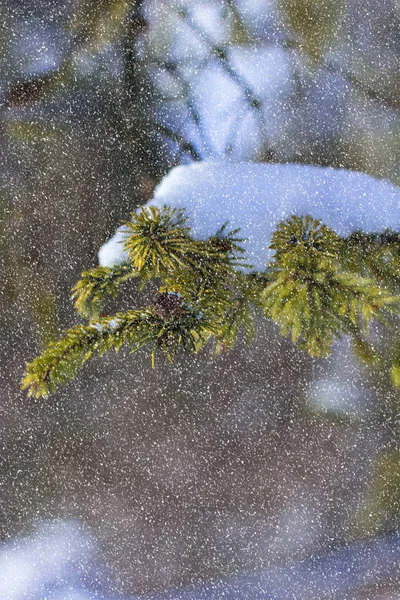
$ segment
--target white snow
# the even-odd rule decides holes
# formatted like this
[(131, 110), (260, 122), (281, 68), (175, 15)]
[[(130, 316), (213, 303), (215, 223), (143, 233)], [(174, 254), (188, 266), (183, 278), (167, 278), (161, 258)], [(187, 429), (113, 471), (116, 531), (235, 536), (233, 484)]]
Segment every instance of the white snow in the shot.
[(91, 326), (98, 331), (104, 331), (108, 330), (110, 331), (118, 327), (119, 323), (119, 319), (118, 318), (114, 318), (110, 320), (108, 320), (105, 322), (96, 322), (91, 323)]
[(114, 235), (106, 242), (102, 245), (98, 253), (99, 263), (100, 266), (109, 267), (122, 264), (126, 262), (128, 257), (123, 248), (123, 244), (126, 232), (129, 230), (126, 226), (119, 226)]
[[(294, 214), (300, 216), (310, 215), (321, 220), (340, 235), (346, 235), (355, 230), (372, 231), (381, 231), (387, 228), (400, 229), (400, 189), (392, 184), (358, 172), (296, 164), (270, 164), (215, 162), (200, 162), (174, 168), (159, 184), (149, 204), (161, 207), (165, 205), (185, 209), (194, 236), (198, 239), (204, 239), (214, 234), (227, 221), (229, 230), (240, 228), (239, 236), (247, 239), (244, 245), (247, 261), (257, 270), (263, 270), (273, 255), (269, 248), (270, 238), (278, 223)], [(115, 236), (100, 249), (99, 256), (100, 264), (104, 266), (121, 263), (127, 258), (122, 249), (123, 230), (120, 226)]]
[(68, 520), (43, 522), (39, 525), (33, 536), (24, 538), (16, 538), (10, 543), (0, 545), (0, 599), (5, 600), (89, 600), (95, 599), (95, 594), (84, 591), (84, 586), (82, 580), (82, 573), (89, 577), (92, 568), (91, 563), (95, 548), (94, 543), (91, 537), (78, 522)]

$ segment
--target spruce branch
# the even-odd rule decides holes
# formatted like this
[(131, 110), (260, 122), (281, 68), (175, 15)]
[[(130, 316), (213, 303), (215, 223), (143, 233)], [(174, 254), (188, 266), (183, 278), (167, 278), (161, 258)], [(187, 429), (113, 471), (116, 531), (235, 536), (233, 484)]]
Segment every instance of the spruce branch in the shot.
[(25, 377), (22, 382), (22, 389), (28, 389), (28, 396), (47, 397), (50, 392), (54, 392), (59, 384), (64, 384), (75, 377), (76, 373), (91, 356), (97, 351), (99, 355), (114, 347), (117, 351), (121, 344), (127, 341), (139, 347), (147, 340), (150, 334), (148, 323), (150, 315), (142, 311), (131, 311), (127, 313), (120, 313), (112, 318), (108, 317), (92, 321), (87, 326), (79, 325), (64, 332), (64, 336), (61, 340), (50, 343), (42, 355), (36, 358), (27, 365)]
[(400, 291), (400, 235), (392, 230), (388, 229), (381, 233), (376, 233), (366, 234), (360, 231), (354, 232), (344, 240), (341, 252), (341, 262), (344, 267), (351, 272), (355, 272), (374, 279), (378, 285), (384, 286), (394, 292)]
[(237, 273), (235, 285), (228, 303), (224, 308), (220, 331), (216, 337), (216, 354), (232, 349), (235, 345), (239, 337), (241, 331), (243, 331), (246, 343), (250, 344), (254, 337), (255, 333), (255, 319), (256, 313), (260, 312), (258, 307), (260, 293), (265, 287), (266, 277), (259, 277), (254, 273), (247, 275)]
[(87, 325), (79, 325), (66, 331), (63, 338), (56, 342), (51, 342), (43, 354), (27, 364), (25, 376), (22, 381), (22, 389), (28, 389), (28, 396), (46, 397), (60, 385), (72, 380), (87, 360), (97, 353), (101, 355), (113, 348), (116, 352), (125, 343), (134, 352), (147, 345), (151, 347), (153, 365), (156, 350), (161, 349), (171, 361), (179, 348), (197, 351), (216, 330), (212, 323), (204, 316), (181, 303), (181, 312), (162, 315), (155, 305), (144, 309), (118, 313), (114, 316), (93, 320)]
[(244, 251), (238, 245), (242, 240), (235, 237), (237, 230), (224, 235), (224, 227), (208, 240), (195, 240), (189, 235), (190, 229), (187, 225), (187, 219), (184, 215), (183, 211), (166, 207), (162, 209), (152, 206), (148, 208), (143, 207), (139, 213), (132, 213), (132, 221), (125, 223), (128, 230), (125, 236), (124, 248), (128, 253), (132, 266), (144, 280), (158, 277), (165, 278), (169, 281), (178, 277), (180, 272), (188, 274), (189, 270), (197, 277), (221, 276), (240, 263), (236, 254)]
[(148, 208), (143, 206), (139, 213), (131, 213), (132, 221), (124, 223), (128, 230), (125, 236), (124, 249), (128, 252), (129, 258), (133, 266), (143, 278), (148, 279), (155, 277), (161, 277), (170, 271), (174, 271), (178, 267), (185, 265), (184, 260), (187, 255), (196, 251), (198, 244), (189, 237), (189, 229), (186, 225), (187, 220), (181, 211), (167, 207), (162, 210), (156, 207), (152, 206)]
[(121, 283), (130, 278), (137, 277), (138, 273), (134, 270), (130, 264), (124, 264), (111, 267), (97, 267), (83, 272), (81, 278), (73, 288), (71, 295), (71, 299), (76, 301), (74, 305), (78, 313), (85, 317), (94, 317), (98, 316), (102, 309), (107, 295), (115, 299)]
[(313, 356), (325, 356), (329, 354), (334, 339), (342, 334), (349, 334), (355, 330), (365, 330), (372, 318), (384, 319), (384, 311), (398, 300), (394, 295), (376, 285), (373, 279), (360, 276), (354, 273), (343, 271), (340, 262), (340, 252), (343, 242), (334, 232), (320, 222), (308, 216), (303, 219), (293, 216), (288, 220), (280, 224), (271, 240), (271, 248), (276, 250), (274, 261), (269, 265), (274, 278), (262, 293), (264, 313), (279, 324), (282, 334), (286, 336), (290, 334), (292, 341), (308, 351)]
[[(231, 349), (236, 343), (242, 331), (249, 344), (254, 334), (254, 318), (257, 310), (280, 325), (280, 332), (313, 356), (327, 356), (335, 338), (344, 334), (351, 336), (356, 353), (374, 363), (380, 359), (367, 340), (369, 323), (374, 319), (388, 325), (388, 315), (398, 305), (400, 237), (396, 232), (387, 231), (380, 234), (365, 234), (358, 232), (343, 239), (325, 225), (309, 216), (303, 217), (294, 216), (279, 224), (269, 244), (276, 254), (265, 272), (243, 272), (245, 257), (237, 230), (227, 231), (226, 224), (207, 240), (197, 240), (192, 237), (184, 211), (171, 208), (143, 207), (127, 225), (125, 246), (128, 256), (126, 264), (111, 268), (99, 267), (84, 272), (72, 292), (78, 313), (92, 318), (87, 325), (80, 325), (66, 331), (62, 339), (49, 345), (43, 354), (28, 364), (22, 386), (33, 397), (45, 396), (74, 377), (86, 361), (96, 353), (101, 354), (126, 344), (133, 353), (144, 346), (149, 347), (153, 365), (157, 351), (163, 352), (171, 362), (180, 349), (196, 353), (213, 337), (217, 353)], [(103, 318), (97, 316), (107, 296), (115, 297), (122, 282), (133, 277), (140, 277), (143, 286), (150, 279), (157, 283), (158, 291), (150, 306)], [(394, 383), (400, 382), (400, 353), (395, 351), (390, 372)]]

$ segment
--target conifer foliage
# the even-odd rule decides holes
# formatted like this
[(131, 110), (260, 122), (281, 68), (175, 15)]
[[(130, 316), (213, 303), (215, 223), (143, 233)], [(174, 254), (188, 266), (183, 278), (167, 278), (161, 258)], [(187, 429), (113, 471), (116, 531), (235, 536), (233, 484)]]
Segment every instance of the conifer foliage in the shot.
[[(47, 396), (59, 386), (74, 378), (77, 372), (90, 357), (126, 345), (134, 352), (145, 345), (149, 348), (153, 366), (157, 352), (163, 352), (171, 362), (178, 351), (184, 350), (197, 353), (209, 342), (217, 353), (233, 347), (242, 331), (249, 344), (253, 336), (255, 315), (258, 311), (279, 325), (281, 333), (316, 357), (327, 355), (335, 338), (343, 334), (352, 336), (359, 348), (367, 346), (368, 325), (374, 318), (386, 323), (389, 312), (395, 312), (398, 306), (399, 268), (399, 236), (391, 231), (370, 235), (355, 233), (343, 239), (322, 223), (309, 216), (303, 217), (294, 216), (278, 225), (269, 245), (276, 253), (264, 272), (254, 272), (246, 262), (238, 230), (228, 232), (226, 224), (207, 240), (194, 239), (184, 212), (170, 207), (158, 208), (151, 206), (132, 214), (132, 220), (126, 224), (124, 246), (127, 257), (125, 264), (109, 267), (97, 267), (84, 272), (71, 292), (77, 311), (89, 323), (68, 329), (60, 340), (52, 343), (27, 366), (22, 386), (33, 397)], [(100, 316), (108, 297), (117, 297), (120, 285), (133, 278), (139, 278), (141, 291), (149, 281), (156, 282), (158, 291), (151, 305), (106, 317)], [(397, 373), (399, 365), (393, 364), (393, 373)]]

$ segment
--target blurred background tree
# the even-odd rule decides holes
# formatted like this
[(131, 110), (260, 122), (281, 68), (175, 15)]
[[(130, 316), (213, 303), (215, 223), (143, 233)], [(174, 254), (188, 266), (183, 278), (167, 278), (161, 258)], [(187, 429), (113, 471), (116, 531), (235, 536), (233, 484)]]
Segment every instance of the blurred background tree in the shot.
[[(76, 319), (68, 295), (83, 269), (96, 264), (97, 249), (138, 204), (148, 200), (157, 181), (172, 165), (211, 157), (278, 162), (292, 161), (357, 169), (399, 184), (400, 13), (396, 0), (319, 3), (314, 0), (129, 1), (113, 0), (40, 1), (10, 0), (0, 10), (1, 175), (0, 216), (1, 272), (1, 388), (0, 531), (3, 539), (29, 528), (37, 518), (74, 516), (85, 520), (99, 536), (104, 559), (114, 574), (116, 590), (132, 593), (181, 584), (190, 580), (262, 567), (270, 562), (300, 556), (398, 526), (399, 392), (390, 386), (380, 366), (369, 372), (355, 366), (343, 341), (341, 353), (325, 363), (309, 359), (281, 339), (270, 324), (261, 325), (253, 348), (240, 348), (210, 363), (207, 357), (181, 358), (172, 369), (164, 365), (150, 372), (146, 355), (101, 358), (86, 368), (81, 378), (51, 401), (36, 403), (25, 400), (18, 387), (25, 365), (47, 341)], [(134, 287), (120, 300), (128, 308), (136, 298)]]

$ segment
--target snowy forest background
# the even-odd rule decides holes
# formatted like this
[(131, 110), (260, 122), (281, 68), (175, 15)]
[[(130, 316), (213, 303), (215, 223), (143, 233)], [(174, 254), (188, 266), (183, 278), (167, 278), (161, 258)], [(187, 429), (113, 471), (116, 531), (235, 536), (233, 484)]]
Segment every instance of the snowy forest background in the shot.
[[(9, 0), (0, 6), (1, 183), (0, 210), (1, 281), (0, 534), (3, 540), (31, 531), (37, 521), (50, 518), (79, 518), (94, 534), (116, 591), (131, 595), (262, 568), (271, 564), (329, 550), (360, 538), (397, 529), (400, 517), (399, 393), (381, 372), (357, 367), (345, 344), (327, 361), (312, 360), (283, 339), (272, 324), (260, 322), (255, 343), (211, 360), (207, 355), (181, 357), (172, 367), (165, 362), (152, 369), (146, 353), (110, 355), (90, 363), (72, 385), (46, 401), (27, 400), (18, 388), (25, 364), (48, 342), (77, 319), (68, 295), (82, 270), (97, 263), (97, 250), (136, 206), (148, 200), (157, 182), (172, 166), (206, 158), (302, 163), (355, 169), (400, 184), (400, 4), (394, 0), (336, 0), (137, 1), (107, 0), (45, 1)], [(128, 294), (121, 300), (126, 308), (132, 302)]]

